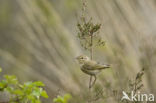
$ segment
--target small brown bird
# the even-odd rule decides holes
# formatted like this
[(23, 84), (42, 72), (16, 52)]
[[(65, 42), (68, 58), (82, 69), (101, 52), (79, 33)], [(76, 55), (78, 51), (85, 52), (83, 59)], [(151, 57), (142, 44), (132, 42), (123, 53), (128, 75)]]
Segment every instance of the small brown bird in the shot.
[(101, 70), (108, 68), (110, 68), (110, 65), (102, 64), (97, 63), (96, 61), (90, 60), (90, 58), (85, 55), (81, 55), (76, 58), (78, 61), (80, 65), (81, 70), (85, 73), (89, 75), (95, 75), (99, 73), (100, 71), (101, 73)]
[[(85, 73), (91, 76), (90, 81), (89, 88), (90, 88), (95, 84), (96, 80), (96, 74), (97, 74), (103, 70), (103, 69), (110, 68), (110, 65), (102, 64), (97, 63), (96, 61), (90, 60), (90, 58), (85, 55), (81, 55), (75, 58), (78, 60), (78, 61), (80, 65), (81, 70)], [(94, 80), (92, 84), (91, 85), (92, 77), (93, 75), (95, 79)]]

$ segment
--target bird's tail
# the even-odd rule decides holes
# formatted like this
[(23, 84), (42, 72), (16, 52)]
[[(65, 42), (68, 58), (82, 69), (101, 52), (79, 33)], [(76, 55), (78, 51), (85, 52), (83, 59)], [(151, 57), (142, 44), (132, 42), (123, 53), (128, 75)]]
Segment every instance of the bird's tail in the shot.
[(112, 67), (108, 64), (104, 64), (102, 69), (106, 69)]

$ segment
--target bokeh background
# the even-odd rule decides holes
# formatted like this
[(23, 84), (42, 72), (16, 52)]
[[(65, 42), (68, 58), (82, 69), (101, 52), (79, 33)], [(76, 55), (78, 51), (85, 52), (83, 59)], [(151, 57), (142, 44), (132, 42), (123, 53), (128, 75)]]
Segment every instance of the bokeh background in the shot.
[[(85, 102), (87, 99), (89, 76), (85, 75), (80, 69), (74, 58), (81, 54), (90, 55), (81, 46), (76, 35), (77, 35), (78, 30), (76, 25), (78, 20), (81, 15), (82, 1), (80, 0), (0, 0), (0, 65), (3, 69), (2, 74), (12, 74), (17, 76), (21, 82), (40, 80), (46, 84), (45, 90), (46, 89), (50, 97), (45, 103), (51, 103), (50, 101), (59, 94), (69, 93), (73, 95), (74, 103)], [(99, 33), (106, 43), (105, 47), (94, 48), (94, 59), (100, 62), (111, 64), (112, 68), (104, 71), (98, 75), (98, 79), (96, 85), (100, 85), (104, 89), (104, 93), (107, 94), (114, 90), (127, 90), (129, 80), (134, 80), (137, 73), (143, 68), (145, 68), (145, 74), (143, 78), (143, 85), (144, 83), (143, 91), (147, 93), (152, 93), (156, 95), (156, 74), (155, 76), (156, 70), (155, 68), (156, 64), (156, 0), (88, 0), (87, 3), (86, 17), (92, 17), (94, 23), (101, 23), (102, 27)], [(101, 99), (101, 103), (117, 103), (113, 97)], [(2, 95), (0, 99), (5, 99)]]

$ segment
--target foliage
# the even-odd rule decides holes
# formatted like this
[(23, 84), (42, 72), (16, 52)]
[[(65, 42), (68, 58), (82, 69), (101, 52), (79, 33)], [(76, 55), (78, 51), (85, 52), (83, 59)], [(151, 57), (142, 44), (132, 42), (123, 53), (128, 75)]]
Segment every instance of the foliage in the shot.
[(55, 97), (53, 100), (54, 103), (68, 103), (68, 102), (71, 97), (71, 95), (69, 94), (65, 94), (63, 97), (58, 95), (56, 99)]
[[(4, 92), (8, 93), (9, 99), (10, 100), (6, 103), (38, 103), (42, 102), (40, 100), (41, 97), (48, 98), (48, 96), (45, 90), (43, 89), (44, 85), (43, 83), (39, 81), (33, 82), (27, 82), (23, 84), (20, 84), (17, 78), (15, 77), (17, 76), (11, 75), (4, 75), (4, 79), (0, 81), (0, 92)], [(2, 102), (1, 100), (0, 102)]]
[[(94, 24), (91, 18), (89, 18), (91, 19), (87, 21), (84, 17), (82, 17), (82, 21), (81, 23), (77, 23), (78, 30), (79, 30), (78, 34), (78, 38), (80, 39), (81, 46), (87, 50), (90, 50), (92, 46), (92, 45), (95, 46), (102, 46), (100, 45), (104, 46), (105, 44), (105, 42), (101, 39), (102, 38), (98, 36), (100, 35), (97, 35), (101, 27), (101, 24)], [(92, 41), (90, 39), (91, 37), (95, 39)], [(92, 44), (96, 44), (94, 45)]]
[[(135, 79), (133, 80), (129, 80), (128, 83), (128, 87), (126, 91), (126, 92), (130, 97), (131, 95), (131, 91), (135, 92), (134, 93), (134, 95), (138, 92), (136, 91), (140, 91), (143, 87), (144, 86), (142, 82), (143, 77), (145, 69), (144, 71), (144, 67), (142, 70), (137, 73)], [(123, 103), (139, 103), (136, 101), (131, 101), (125, 100), (121, 101), (121, 98), (122, 90), (113, 90), (113, 94), (116, 100), (120, 103), (120, 102)]]
[[(136, 92), (141, 90), (143, 88), (144, 85), (143, 85), (143, 83), (142, 83), (142, 78), (144, 74), (144, 68), (136, 74), (135, 80), (134, 81), (131, 81), (129, 82), (129, 88), (131, 89), (129, 91), (127, 91), (127, 94), (130, 96), (131, 95), (131, 91), (134, 91), (134, 94), (136, 94)], [(138, 102), (134, 101), (132, 103), (138, 103)], [(126, 103), (129, 103), (129, 101), (126, 101)], [(131, 102), (130, 103), (131, 103)]]
[(144, 74), (144, 68), (139, 72), (137, 74), (134, 82), (130, 82), (129, 87), (130, 85), (131, 90), (132, 90), (136, 93), (138, 91), (143, 87), (142, 78)]

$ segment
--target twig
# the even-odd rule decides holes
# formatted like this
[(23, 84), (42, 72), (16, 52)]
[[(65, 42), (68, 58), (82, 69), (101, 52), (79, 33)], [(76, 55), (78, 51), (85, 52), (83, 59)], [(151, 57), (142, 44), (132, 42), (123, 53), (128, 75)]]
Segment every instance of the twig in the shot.
[(91, 39), (90, 43), (91, 49), (90, 49), (91, 61), (93, 58), (93, 34), (90, 34), (91, 38), (89, 39)]
[[(90, 47), (91, 45), (90, 52), (90, 57), (92, 61), (93, 57), (93, 36), (94, 35), (90, 34), (90, 38), (91, 36), (90, 41)], [(92, 76), (90, 76), (89, 86), (89, 90), (93, 85), (92, 80)], [(94, 79), (94, 81), (95, 81), (95, 80)]]
[(91, 80), (92, 82), (92, 76), (90, 76), (89, 87), (90, 90), (92, 86)]

